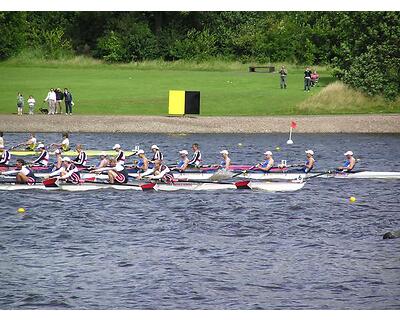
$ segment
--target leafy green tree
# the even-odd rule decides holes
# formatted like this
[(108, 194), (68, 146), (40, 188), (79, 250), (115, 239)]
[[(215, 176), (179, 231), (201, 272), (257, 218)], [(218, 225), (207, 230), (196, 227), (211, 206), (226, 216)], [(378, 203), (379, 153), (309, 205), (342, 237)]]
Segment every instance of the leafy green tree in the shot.
[(6, 59), (15, 55), (19, 53), (24, 47), (26, 43), (26, 33), (28, 26), (26, 20), (26, 12), (0, 12), (0, 59)]

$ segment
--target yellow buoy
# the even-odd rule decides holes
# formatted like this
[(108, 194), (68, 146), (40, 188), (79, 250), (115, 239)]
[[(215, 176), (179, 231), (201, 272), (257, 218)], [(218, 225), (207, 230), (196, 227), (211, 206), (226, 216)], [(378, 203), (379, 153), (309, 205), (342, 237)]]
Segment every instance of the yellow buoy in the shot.
[(242, 143), (238, 143), (238, 146), (241, 147), (242, 145)]
[(278, 146), (274, 149), (276, 149), (276, 151), (280, 151), (280, 147)]
[(349, 200), (351, 201), (349, 202), (355, 202), (356, 200), (357, 199), (353, 196), (352, 197), (351, 196)]
[(17, 212), (20, 213), (25, 213), (25, 209), (21, 207), (19, 208), (18, 208)]

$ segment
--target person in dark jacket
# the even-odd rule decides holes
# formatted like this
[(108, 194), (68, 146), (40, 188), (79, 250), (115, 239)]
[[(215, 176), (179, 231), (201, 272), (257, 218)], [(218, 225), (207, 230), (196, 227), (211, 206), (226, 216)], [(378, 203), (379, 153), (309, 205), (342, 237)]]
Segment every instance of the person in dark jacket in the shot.
[(64, 90), (64, 95), (66, 111), (66, 115), (72, 115), (72, 110), (73, 100), (72, 95), (68, 90), (66, 87)]
[(311, 78), (312, 72), (309, 67), (307, 67), (304, 73), (304, 91), (308, 91), (309, 93), (311, 86)]
[(56, 96), (56, 114), (61, 114), (62, 112), (62, 110), (61, 103), (64, 97), (64, 95), (60, 88), (58, 88), (55, 90)]

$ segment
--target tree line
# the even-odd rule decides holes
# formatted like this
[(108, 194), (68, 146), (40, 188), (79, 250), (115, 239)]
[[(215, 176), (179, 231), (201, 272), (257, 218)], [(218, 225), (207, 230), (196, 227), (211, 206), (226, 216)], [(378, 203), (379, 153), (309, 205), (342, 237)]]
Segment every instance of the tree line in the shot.
[(306, 65), (326, 64), (331, 66), (336, 77), (370, 95), (382, 95), (388, 99), (396, 99), (400, 94), (400, 14), (396, 12), (61, 12), (0, 12), (0, 59), (6, 59), (27, 51), (41, 58), (56, 59), (74, 55), (87, 55), (112, 63), (122, 63), (158, 59), (169, 61), (183, 60), (206, 61), (214, 58), (233, 61), (268, 63), (282, 61)]

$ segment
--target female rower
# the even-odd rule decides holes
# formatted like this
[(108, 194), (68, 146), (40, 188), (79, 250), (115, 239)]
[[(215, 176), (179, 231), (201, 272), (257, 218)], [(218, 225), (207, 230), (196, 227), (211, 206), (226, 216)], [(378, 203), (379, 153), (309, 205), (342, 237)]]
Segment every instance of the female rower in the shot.
[(78, 168), (73, 164), (71, 159), (69, 157), (65, 157), (63, 158), (62, 159), (62, 164), (61, 168), (51, 173), (50, 173), (49, 177), (59, 176), (60, 181), (61, 180), (66, 180), (66, 182), (70, 182), (71, 183), (76, 184), (80, 183), (80, 176)]
[(143, 174), (142, 173), (142, 177), (152, 175), (151, 179), (159, 179), (166, 183), (170, 184), (173, 183), (174, 179), (173, 174), (171, 174), (170, 169), (159, 160), (155, 160), (154, 165), (154, 167)]
[(305, 151), (307, 159), (305, 163), (304, 168), (303, 168), (305, 173), (307, 173), (311, 171), (312, 170), (315, 163), (315, 159), (313, 157), (314, 153), (313, 150), (307, 150)]
[(119, 153), (118, 154), (116, 158), (115, 158), (118, 164), (123, 165), (125, 164), (125, 157), (124, 153), (119, 144), (115, 144), (112, 149)]
[(110, 162), (108, 158), (107, 153), (103, 151), (104, 152), (101, 152), (100, 156), (100, 160), (98, 164), (97, 168), (101, 168), (108, 167)]
[(78, 144), (75, 149), (78, 153), (78, 155), (72, 162), (76, 165), (81, 166), (85, 166), (87, 161), (87, 156), (85, 152), (84, 153), (83, 148), (81, 144)]
[(173, 170), (178, 170), (179, 172), (183, 172), (187, 169), (189, 162), (188, 155), (188, 151), (186, 150), (181, 150), (180, 152), (179, 150), (180, 157), (179, 161), (177, 165)]
[(64, 152), (69, 151), (70, 149), (70, 144), (69, 137), (68, 133), (63, 133), (62, 136), (62, 140), (61, 144), (54, 143), (50, 145), (52, 146), (50, 147), (55, 147), (59, 148)]
[(138, 174), (138, 179), (142, 178), (141, 177), (141, 173), (145, 172), (147, 171), (149, 166), (149, 162), (145, 154), (144, 150), (140, 149), (141, 150), (138, 150), (137, 154), (139, 158), (139, 160), (136, 164), (136, 166)]
[(56, 149), (54, 152), (54, 153), (56, 157), (56, 162), (53, 168), (52, 167), (52, 171), (55, 171), (61, 168), (62, 164), (62, 158), (61, 151), (60, 149)]
[(99, 168), (91, 171), (91, 172), (96, 173), (100, 173), (106, 171), (108, 172), (109, 183), (112, 184), (124, 184), (128, 182), (128, 180), (129, 176), (127, 171), (124, 166), (117, 161), (117, 159), (111, 158), (109, 162), (109, 167)]
[(347, 172), (349, 172), (353, 170), (356, 164), (356, 161), (354, 157), (353, 156), (353, 152), (351, 151), (347, 151), (347, 152), (343, 154), (346, 156), (346, 160), (343, 165), (337, 168), (338, 171)]
[(220, 164), (220, 167), (225, 168), (223, 169), (229, 170), (229, 168), (231, 164), (231, 160), (228, 155), (229, 155), (229, 152), (227, 150), (223, 150), (219, 153), (221, 154), (223, 159)]
[(200, 149), (199, 144), (195, 143), (192, 145), (192, 149), (194, 153), (191, 160), (188, 163), (189, 166), (197, 167), (197, 168), (201, 166), (202, 160), (201, 152)]
[(16, 164), (16, 168), (15, 170), (3, 172), (2, 174), (6, 175), (15, 174), (16, 172), (16, 183), (19, 184), (25, 184), (32, 185), (36, 183), (36, 178), (32, 170), (25, 165), (25, 161), (22, 159), (17, 159)]
[(257, 168), (265, 172), (269, 172), (274, 165), (274, 160), (272, 157), (272, 153), (271, 151), (267, 151), (263, 154), (265, 155), (265, 160), (263, 163), (259, 164), (256, 165)]
[(4, 145), (0, 145), (0, 150), (1, 154), (0, 161), (0, 166), (8, 166), (9, 162), (11, 158), (10, 152), (9, 151), (5, 149)]
[(159, 149), (160, 148), (156, 145), (152, 145), (151, 147), (152, 153), (153, 151), (153, 156), (150, 162), (153, 163), (158, 160), (162, 162), (163, 160), (163, 155)]
[(32, 162), (33, 164), (47, 167), (49, 162), (49, 154), (44, 145), (45, 144), (40, 143), (37, 148), (38, 149), (39, 149), (41, 153), (40, 154), (38, 158)]
[(36, 147), (37, 141), (35, 134), (36, 133), (31, 133), (30, 137), (27, 141), (20, 144), (16, 146), (15, 147), (15, 148), (19, 146), (26, 146), (26, 150), (33, 151), (34, 151)]

